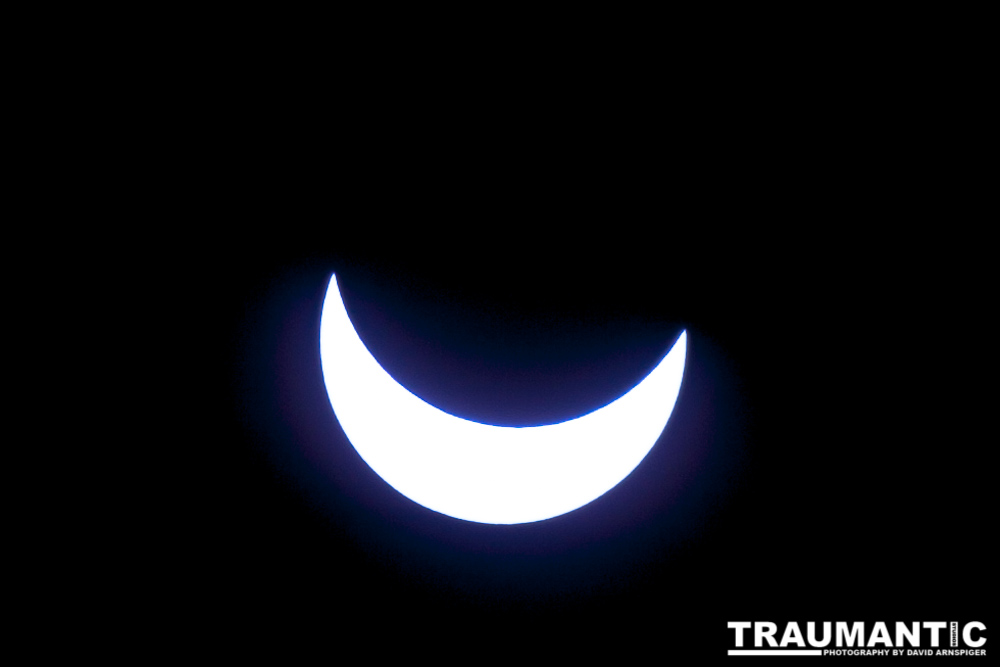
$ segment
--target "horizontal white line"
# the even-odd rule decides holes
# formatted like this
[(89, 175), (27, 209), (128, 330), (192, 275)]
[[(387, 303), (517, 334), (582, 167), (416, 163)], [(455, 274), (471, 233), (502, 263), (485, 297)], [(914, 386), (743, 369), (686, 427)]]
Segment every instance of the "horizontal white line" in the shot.
[(767, 656), (785, 655), (792, 656), (818, 656), (822, 655), (822, 650), (729, 650), (727, 655), (734, 656), (758, 655)]

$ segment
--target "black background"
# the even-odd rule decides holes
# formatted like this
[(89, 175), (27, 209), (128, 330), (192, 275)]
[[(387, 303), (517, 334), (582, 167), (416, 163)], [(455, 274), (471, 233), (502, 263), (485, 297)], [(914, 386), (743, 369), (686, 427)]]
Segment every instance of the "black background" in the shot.
[[(989, 272), (975, 251), (981, 240), (950, 221), (971, 215), (954, 180), (906, 167), (914, 146), (845, 130), (835, 135), (786, 129), (782, 143), (742, 128), (700, 141), (725, 126), (704, 122), (680, 155), (642, 150), (641, 136), (624, 134), (621, 148), (571, 140), (534, 145), (516, 132), (477, 139), (469, 152), (375, 121), (383, 133), (345, 159), (317, 157), (298, 136), (295, 153), (227, 144), (250, 161), (212, 185), (212, 211), (230, 231), (205, 237), (204, 310), (194, 326), (209, 330), (212, 428), (188, 448), (200, 481), (187, 534), (192, 604), (207, 619), (200, 631), (235, 651), (289, 656), (365, 646), (379, 655), (558, 659), (595, 656), (722, 656), (732, 642), (727, 620), (988, 620), (992, 516), (985, 503), (991, 441), (972, 424), (989, 403), (979, 378), (987, 362), (979, 292)], [(586, 507), (553, 520), (518, 526), (483, 526), (435, 514), (396, 494), (364, 465), (341, 431), (324, 392), (318, 349), (319, 317), (328, 280), (336, 272), (360, 336), (385, 368), (410, 390), (453, 413), (499, 424), (553, 423), (603, 405), (639, 381), (683, 329), (689, 332), (688, 366), (676, 410), (654, 450), (623, 483)]]

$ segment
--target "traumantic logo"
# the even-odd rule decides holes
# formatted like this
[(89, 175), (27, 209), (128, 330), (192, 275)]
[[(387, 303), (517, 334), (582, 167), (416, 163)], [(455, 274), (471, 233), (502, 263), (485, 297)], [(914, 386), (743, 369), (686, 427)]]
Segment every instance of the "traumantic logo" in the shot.
[(978, 621), (960, 623), (940, 621), (910, 622), (814, 622), (805, 623), (805, 631), (798, 622), (789, 622), (780, 627), (777, 623), (765, 621), (739, 621), (727, 623), (732, 632), (733, 646), (727, 653), (731, 656), (773, 655), (824, 656), (986, 656), (985, 624)]

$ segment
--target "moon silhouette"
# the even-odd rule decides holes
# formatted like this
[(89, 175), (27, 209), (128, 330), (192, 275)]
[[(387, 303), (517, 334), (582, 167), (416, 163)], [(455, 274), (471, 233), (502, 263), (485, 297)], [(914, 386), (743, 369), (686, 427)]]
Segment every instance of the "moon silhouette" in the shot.
[(513, 524), (539, 521), (565, 514), (598, 498), (630, 474), (654, 446), (668, 421), (680, 390), (686, 359), (686, 332), (682, 332), (670, 351), (637, 386), (607, 405), (575, 419), (551, 425), (528, 427), (506, 427), (479, 423), (451, 415), (425, 402), (394, 380), (377, 362), (360, 338), (348, 316), (335, 276), (331, 277), (321, 316), (320, 350), (324, 380), (333, 411), (344, 432), (362, 459), (388, 484), (408, 498), (429, 509), (459, 519), (488, 524)]

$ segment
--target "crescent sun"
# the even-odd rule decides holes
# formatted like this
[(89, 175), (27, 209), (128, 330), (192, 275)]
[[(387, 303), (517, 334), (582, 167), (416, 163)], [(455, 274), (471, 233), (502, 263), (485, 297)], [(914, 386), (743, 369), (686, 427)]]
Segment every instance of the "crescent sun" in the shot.
[(683, 332), (667, 354), (637, 386), (607, 405), (575, 419), (551, 425), (528, 427), (505, 427), (474, 422), (447, 413), (427, 403), (399, 384), (382, 368), (363, 343), (350, 320), (334, 275), (329, 284), (321, 315), (320, 350), (324, 380), (333, 412), (350, 443), (378, 476), (403, 495), (426, 508), (459, 519), (488, 524), (513, 524), (539, 521), (564, 514), (595, 500), (627, 477), (651, 450), (666, 426), (678, 397), (685, 365), (687, 332)]

